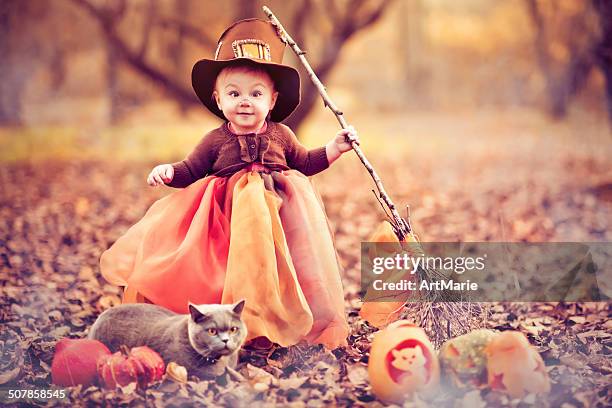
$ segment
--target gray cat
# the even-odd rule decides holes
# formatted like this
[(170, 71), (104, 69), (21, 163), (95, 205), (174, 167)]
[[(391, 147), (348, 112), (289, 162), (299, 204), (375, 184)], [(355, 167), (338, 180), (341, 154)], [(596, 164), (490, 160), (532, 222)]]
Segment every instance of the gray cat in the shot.
[(166, 364), (172, 361), (185, 367), (190, 375), (195, 375), (201, 378), (210, 378), (223, 374), (226, 369), (237, 379), (242, 378), (234, 369), (238, 360), (238, 352), (243, 344), (247, 334), (246, 326), (240, 318), (246, 301), (242, 300), (234, 304), (222, 305), (215, 304), (205, 305), (196, 305), (189, 303), (189, 314), (178, 314), (160, 306), (149, 304), (125, 304), (104, 311), (98, 318), (89, 331), (88, 338), (98, 340), (108, 346), (111, 351), (116, 352), (122, 344), (129, 347), (148, 346), (160, 354)]

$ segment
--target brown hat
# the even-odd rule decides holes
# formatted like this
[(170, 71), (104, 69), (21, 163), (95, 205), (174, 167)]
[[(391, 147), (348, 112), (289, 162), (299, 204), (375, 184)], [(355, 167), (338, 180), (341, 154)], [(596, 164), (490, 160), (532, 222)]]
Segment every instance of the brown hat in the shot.
[(204, 59), (197, 61), (192, 70), (192, 85), (201, 102), (213, 113), (221, 118), (226, 119), (222, 112), (218, 107), (212, 95), (217, 77), (220, 71), (227, 66), (249, 64), (254, 64), (265, 69), (270, 75), (279, 94), (275, 106), (271, 112), (271, 121), (280, 122), (290, 115), (300, 102), (300, 81), (298, 72), (294, 68), (281, 64), (285, 45), (276, 34), (275, 29), (270, 22), (258, 19), (247, 19), (238, 21), (224, 31), (218, 42), (214, 60)]

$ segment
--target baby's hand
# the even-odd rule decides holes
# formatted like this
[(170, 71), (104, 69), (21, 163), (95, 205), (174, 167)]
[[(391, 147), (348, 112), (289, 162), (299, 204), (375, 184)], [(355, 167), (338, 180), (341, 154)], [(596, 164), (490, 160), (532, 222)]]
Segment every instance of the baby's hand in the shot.
[(337, 134), (335, 138), (335, 142), (340, 153), (343, 153), (352, 149), (350, 141), (355, 141), (358, 146), (359, 144), (359, 139), (356, 131), (353, 126), (349, 125), (346, 129), (341, 129)]
[(155, 187), (161, 185), (163, 185), (172, 181), (174, 174), (174, 170), (172, 165), (168, 164), (162, 164), (153, 168), (147, 179), (147, 183), (151, 186)]

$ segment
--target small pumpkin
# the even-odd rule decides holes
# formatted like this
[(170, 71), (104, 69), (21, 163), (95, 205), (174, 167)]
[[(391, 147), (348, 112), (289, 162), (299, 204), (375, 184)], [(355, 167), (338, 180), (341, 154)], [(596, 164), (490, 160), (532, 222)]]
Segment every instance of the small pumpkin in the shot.
[(91, 339), (72, 339), (66, 338), (59, 341), (56, 346), (51, 367), (52, 383), (61, 386), (73, 386), (80, 384), (87, 386), (95, 384), (97, 377), (97, 363), (98, 359), (104, 356), (110, 356), (111, 352), (104, 344), (99, 341)]
[(521, 398), (527, 393), (546, 393), (550, 391), (550, 383), (544, 362), (535, 348), (530, 345), (528, 340), (523, 333), (516, 331), (506, 331), (495, 337), (486, 347), (488, 379), (489, 386), (493, 389), (505, 392), (514, 398)]
[(487, 361), (485, 350), (487, 346), (499, 333), (486, 329), (480, 329), (449, 340), (442, 345), (439, 354), (442, 372), (450, 378), (455, 386), (460, 387), (464, 387), (470, 385), (479, 387), (487, 384)]
[(121, 346), (121, 350), (111, 355), (104, 356), (98, 360), (97, 367), (98, 374), (103, 387), (112, 389), (118, 386), (123, 387), (131, 383), (136, 382), (139, 388), (144, 389), (150, 384), (161, 379), (165, 371), (165, 365), (163, 359), (153, 350), (146, 346), (136, 347), (130, 350), (125, 346)]
[(438, 385), (440, 373), (439, 362), (433, 347), (424, 331), (407, 320), (401, 320), (393, 323), (376, 334), (371, 345), (368, 368), (369, 376), (373, 392), (383, 401), (388, 402), (400, 403), (415, 392), (429, 393)]

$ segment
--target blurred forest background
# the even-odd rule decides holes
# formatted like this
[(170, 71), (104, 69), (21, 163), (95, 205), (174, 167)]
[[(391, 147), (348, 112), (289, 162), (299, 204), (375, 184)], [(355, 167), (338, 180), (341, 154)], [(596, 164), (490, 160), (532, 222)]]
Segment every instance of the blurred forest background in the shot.
[[(150, 189), (144, 180), (153, 165), (182, 159), (219, 121), (198, 102), (190, 83), (191, 68), (197, 59), (212, 58), (218, 36), (233, 20), (251, 17), (265, 18), (260, 6), (268, 4), (300, 46), (348, 121), (358, 129), (362, 147), (403, 216), (410, 203), (412, 225), (422, 241), (612, 241), (612, 0), (230, 0), (1, 0), (0, 9), (0, 319), (8, 330), (0, 330), (1, 384), (46, 388), (55, 341), (66, 336), (83, 337), (100, 312), (120, 303), (120, 289), (101, 278), (98, 264), (101, 253), (142, 216), (154, 201), (172, 192), (170, 188)], [(360, 241), (366, 241), (384, 215), (371, 190), (371, 178), (351, 151), (312, 180), (321, 192), (343, 269), (345, 301), (352, 332), (345, 354), (316, 352), (310, 363), (302, 363), (303, 375), (316, 379), (318, 362), (327, 360), (340, 375), (327, 386), (342, 388), (328, 401), (316, 387), (302, 386), (300, 398), (341, 405), (373, 401), (364, 372), (373, 329), (359, 318)], [(486, 327), (522, 330), (544, 357), (554, 390), (534, 403), (538, 406), (610, 406), (610, 305), (603, 303), (497, 305)], [(307, 147), (321, 146), (334, 136), (339, 126), (303, 74), (302, 104), (287, 121)], [(496, 392), (482, 392), (483, 403), (469, 399), (465, 406), (503, 406), (503, 396)], [(71, 401), (103, 399), (100, 389), (72, 389)], [(285, 62), (298, 68), (296, 58), (286, 49)], [(281, 394), (270, 393), (271, 402), (288, 403)], [(521, 265), (509, 262), (508, 273), (521, 273)], [(116, 393), (114, 403), (138, 397)], [(610, 295), (609, 280), (599, 284)], [(438, 397), (450, 404), (447, 394)]]
[[(612, 114), (612, 4), (605, 0), (462, 0), (338, 0), (329, 2), (313, 0), (279, 1), (267, 1), (303, 49), (307, 50), (309, 60), (340, 106), (350, 115), (373, 118), (379, 113), (411, 116), (416, 111), (434, 111), (525, 108), (541, 111), (560, 121), (576, 110), (590, 113), (595, 121)], [(190, 87), (190, 71), (195, 60), (212, 56), (219, 34), (234, 20), (250, 17), (262, 17), (261, 1), (127, 0), (4, 0), (0, 6), (0, 50), (2, 54), (0, 93), (0, 124), (16, 126), (104, 126), (128, 123), (182, 122), (189, 113), (207, 116)], [(318, 95), (305, 76), (302, 106), (287, 122), (295, 128), (307, 120), (314, 107), (319, 108)], [(287, 63), (298, 66), (289, 49), (286, 53)]]

